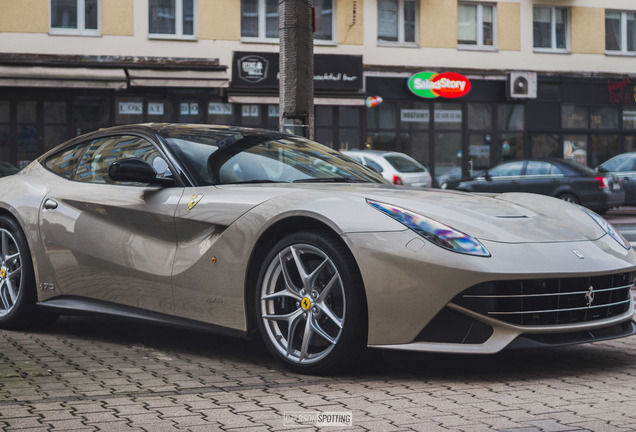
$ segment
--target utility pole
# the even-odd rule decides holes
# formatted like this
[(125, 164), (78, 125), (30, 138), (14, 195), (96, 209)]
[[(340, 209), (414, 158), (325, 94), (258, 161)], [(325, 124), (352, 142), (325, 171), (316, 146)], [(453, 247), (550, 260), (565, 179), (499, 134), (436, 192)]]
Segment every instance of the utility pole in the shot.
[(314, 86), (313, 35), (314, 21), (312, 0), (279, 0), (280, 73), (279, 93), (280, 97), (279, 120), (279, 130), (289, 132), (312, 139), (314, 135)]

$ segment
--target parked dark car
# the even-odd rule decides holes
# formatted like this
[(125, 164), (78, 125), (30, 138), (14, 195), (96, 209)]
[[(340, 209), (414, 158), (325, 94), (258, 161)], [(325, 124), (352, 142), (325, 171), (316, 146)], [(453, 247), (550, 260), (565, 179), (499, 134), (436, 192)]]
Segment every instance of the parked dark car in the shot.
[(20, 171), (19, 170), (19, 169), (13, 165), (7, 162), (1, 161), (0, 162), (0, 177), (2, 177), (14, 174)]
[(597, 172), (604, 175), (610, 173), (617, 176), (621, 180), (623, 188), (625, 192), (625, 205), (636, 206), (636, 152), (631, 152), (618, 155), (610, 159), (597, 167)]
[(618, 177), (612, 174), (601, 174), (583, 165), (571, 160), (563, 159), (534, 159), (507, 162), (496, 166), (470, 179), (461, 181), (454, 188), (459, 190), (473, 192), (527, 192), (548, 195), (588, 207), (602, 213), (613, 207), (621, 206), (625, 200), (625, 192)]

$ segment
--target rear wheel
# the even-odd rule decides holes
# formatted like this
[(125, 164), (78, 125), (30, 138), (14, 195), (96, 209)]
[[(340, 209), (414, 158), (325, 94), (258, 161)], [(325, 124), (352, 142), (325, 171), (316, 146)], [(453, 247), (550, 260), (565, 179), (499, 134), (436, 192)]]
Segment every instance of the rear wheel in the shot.
[(278, 242), (263, 262), (257, 286), (256, 306), (259, 329), (267, 348), (288, 367), (296, 372), (317, 374), (334, 372), (352, 365), (366, 346), (366, 302), (358, 269), (349, 251), (336, 235), (322, 231), (306, 231), (288, 235)]
[(5, 216), (0, 216), (0, 328), (15, 328), (25, 325), (30, 313), (34, 308), (36, 293), (32, 266), (29, 249), (23, 232), (14, 220)]
[(570, 193), (564, 193), (560, 195), (559, 194), (558, 198), (563, 200), (569, 202), (576, 204), (580, 204), (580, 201), (574, 194)]

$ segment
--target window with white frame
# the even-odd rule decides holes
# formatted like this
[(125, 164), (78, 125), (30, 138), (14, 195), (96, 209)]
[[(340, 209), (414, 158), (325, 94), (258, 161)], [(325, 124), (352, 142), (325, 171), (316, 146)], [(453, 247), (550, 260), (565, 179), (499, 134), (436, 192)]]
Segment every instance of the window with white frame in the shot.
[(626, 54), (636, 54), (636, 11), (615, 11), (607, 10), (605, 18), (606, 46), (607, 53)]
[(569, 47), (568, 35), (569, 31), (568, 8), (562, 7), (540, 6), (533, 6), (533, 45), (535, 50), (544, 51), (567, 51)]
[(50, 0), (50, 34), (96, 35), (100, 35), (100, 0)]
[(417, 36), (417, 0), (378, 0), (378, 42), (385, 43), (415, 44)]
[(469, 48), (484, 48), (489, 49), (494, 48), (495, 20), (495, 6), (491, 4), (471, 3), (460, 3), (458, 6), (458, 26), (457, 30), (458, 38), (458, 45)]
[[(248, 41), (252, 40), (257, 41), (278, 42), (279, 36), (279, 0), (241, 0), (241, 38)], [(316, 27), (313, 39), (317, 42), (331, 42), (334, 40), (335, 18), (334, 6), (335, 0), (314, 0), (313, 5), (315, 9)]]
[(154, 37), (180, 38), (189, 39), (194, 39), (196, 34), (195, 22), (196, 10), (196, 4), (195, 0), (148, 0), (149, 14), (149, 36)]

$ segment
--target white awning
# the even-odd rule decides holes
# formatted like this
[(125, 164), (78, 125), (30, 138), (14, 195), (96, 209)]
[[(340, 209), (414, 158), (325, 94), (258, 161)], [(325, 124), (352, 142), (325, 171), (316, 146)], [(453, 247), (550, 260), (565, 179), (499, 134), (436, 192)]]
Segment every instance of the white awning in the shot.
[(80, 68), (58, 67), (28, 66), (0, 66), (0, 86), (45, 87), (82, 88), (113, 89), (122, 89), (127, 87), (127, 78), (124, 69), (120, 68), (105, 69), (97, 68)]
[[(335, 97), (314, 97), (314, 105), (327, 105), (350, 106), (364, 106), (365, 102), (364, 98), (357, 98), (345, 97), (341, 98)], [(228, 102), (232, 103), (249, 104), (264, 104), (279, 105), (279, 97), (273, 96), (246, 96), (230, 95), (228, 98)]]
[(136, 69), (128, 69), (128, 73), (130, 80), (130, 86), (153, 87), (193, 87), (216, 88), (228, 87), (229, 83), (227, 72), (223, 70), (217, 71), (170, 70)]

